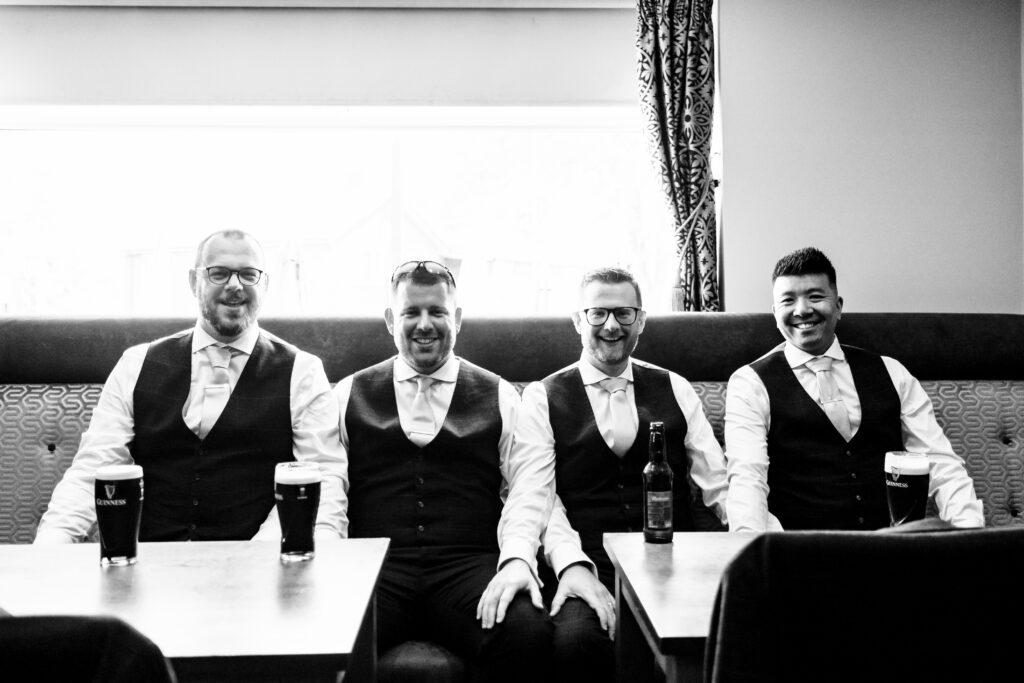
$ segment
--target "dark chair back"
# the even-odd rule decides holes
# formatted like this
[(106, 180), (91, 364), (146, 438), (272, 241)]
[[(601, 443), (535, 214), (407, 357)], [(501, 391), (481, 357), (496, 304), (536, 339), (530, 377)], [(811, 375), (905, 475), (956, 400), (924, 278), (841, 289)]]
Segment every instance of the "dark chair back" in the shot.
[(113, 617), (73, 616), (1, 616), (0, 621), (0, 670), (5, 676), (19, 670), (26, 680), (96, 683), (176, 683), (173, 669), (158, 646), (124, 621)]
[(705, 653), (704, 683), (724, 683), (824, 681), (837, 682), (978, 681), (1003, 680), (1007, 671), (1019, 670), (1021, 658), (1019, 634), (1014, 626), (1024, 609), (1024, 528), (974, 529), (899, 534), (870, 532), (790, 532), (762, 534), (730, 563), (721, 578)]

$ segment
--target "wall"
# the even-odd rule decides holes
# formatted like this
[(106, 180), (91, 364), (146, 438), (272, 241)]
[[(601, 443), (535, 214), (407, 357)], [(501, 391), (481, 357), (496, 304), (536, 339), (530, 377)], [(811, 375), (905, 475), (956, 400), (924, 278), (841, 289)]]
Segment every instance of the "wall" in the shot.
[(0, 7), (0, 104), (591, 104), (635, 102), (635, 22), (631, 10), (613, 8), (624, 3), (597, 0), (598, 9), (357, 9), (54, 7)]
[[(1022, 235), (1021, 2), (1013, 0), (719, 0), (724, 149), (723, 254), (726, 308), (733, 311), (764, 311), (770, 305), (767, 280), (775, 259), (785, 251), (812, 243), (826, 250), (836, 263), (848, 310), (1024, 312), (1024, 239)], [(469, 0), (456, 9), (312, 9), (20, 7), (0, 4), (0, 104), (631, 104), (636, 98), (634, 55), (635, 23), (631, 0), (596, 0), (544, 10), (529, 2), (511, 3), (520, 9), (479, 9)]]
[(733, 311), (765, 311), (770, 304), (769, 276), (775, 260), (790, 249), (815, 244), (831, 256), (837, 268), (847, 311), (933, 311), (1024, 312), (1022, 219), (1021, 6), (1018, 0), (721, 0), (719, 31), (725, 179), (724, 224), (726, 307)]

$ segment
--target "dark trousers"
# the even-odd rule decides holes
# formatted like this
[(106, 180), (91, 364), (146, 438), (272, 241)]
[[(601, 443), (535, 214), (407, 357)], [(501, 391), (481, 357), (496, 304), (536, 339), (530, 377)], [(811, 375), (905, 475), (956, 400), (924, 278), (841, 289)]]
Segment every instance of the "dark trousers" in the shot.
[[(569, 598), (563, 604), (557, 615), (552, 619), (554, 632), (553, 636), (552, 675), (550, 680), (554, 683), (611, 683), (615, 678), (614, 647), (607, 631), (602, 628), (596, 613), (583, 599)], [(550, 606), (558, 586), (558, 581), (551, 569), (542, 560), (539, 564), (539, 572), (544, 585), (542, 590), (546, 604)], [(613, 584), (610, 588), (614, 596)]]
[(447, 547), (443, 548), (397, 548), (391, 550), (380, 577), (377, 589), (377, 626), (378, 652), (385, 652), (393, 646), (408, 640), (427, 640), (440, 644), (457, 654), (479, 663), (487, 675), (488, 681), (540, 681), (545, 678), (551, 654), (552, 626), (546, 612), (534, 607), (526, 593), (519, 593), (509, 606), (504, 621), (491, 629), (484, 630), (476, 618), (476, 608), (482, 593), (497, 571), (498, 553), (486, 550)]
[(0, 669), (6, 676), (20, 670), (25, 680), (60, 681), (67, 683), (135, 683), (141, 681), (156, 683), (173, 683), (176, 679), (171, 667), (155, 644), (124, 621), (111, 617), (59, 616), (28, 616), (24, 617), (0, 617)]

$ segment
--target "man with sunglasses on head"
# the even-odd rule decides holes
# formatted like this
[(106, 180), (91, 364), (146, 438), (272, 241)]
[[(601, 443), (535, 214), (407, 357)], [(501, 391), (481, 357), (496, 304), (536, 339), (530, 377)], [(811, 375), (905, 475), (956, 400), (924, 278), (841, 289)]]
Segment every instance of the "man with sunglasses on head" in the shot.
[(299, 460), (319, 463), (322, 475), (322, 497), (317, 519), (317, 535), (345, 536), (347, 525), (345, 510), (346, 460), (337, 435), (337, 406), (320, 359), (260, 329), (256, 320), (269, 283), (262, 247), (253, 237), (239, 230), (226, 230), (207, 236), (200, 244), (188, 279), (200, 311), (195, 327), (125, 351), (106, 382), (73, 462), (56, 488), (35, 536), (35, 543), (75, 542), (87, 538), (95, 522), (94, 485), (96, 469), (102, 465), (136, 463), (144, 469), (145, 496), (140, 533), (141, 541), (248, 540), (258, 534), (271, 538), (280, 533), (274, 512), (274, 469), (277, 462)]
[(341, 380), (335, 388), (340, 410), (340, 436), (348, 454), (350, 537), (389, 537), (392, 545), (377, 586), (377, 644), (381, 654), (407, 640), (429, 640), (481, 665), (489, 681), (528, 681), (546, 678), (552, 635), (535, 574), (540, 535), (553, 503), (554, 459), (515, 456), (511, 450), (520, 397), (510, 383), (452, 353), (462, 320), (454, 277), (446, 266), (432, 261), (412, 261), (399, 266), (392, 275), (385, 321), (399, 354)]
[[(513, 454), (522, 460), (556, 457), (556, 501), (542, 541), (546, 563), (540, 569), (554, 625), (554, 677), (558, 681), (611, 681), (614, 677), (612, 639), (614, 635), (614, 569), (602, 545), (604, 532), (642, 531), (642, 472), (647, 462), (651, 421), (664, 422), (668, 461), (674, 472), (674, 530), (695, 530), (691, 496), (701, 495), (706, 506), (725, 524), (726, 472), (723, 454), (692, 385), (677, 374), (631, 357), (646, 322), (638, 283), (628, 271), (608, 267), (586, 273), (580, 285), (580, 306), (571, 318), (583, 344), (581, 360), (525, 388)], [(698, 487), (692, 493), (688, 481)]]

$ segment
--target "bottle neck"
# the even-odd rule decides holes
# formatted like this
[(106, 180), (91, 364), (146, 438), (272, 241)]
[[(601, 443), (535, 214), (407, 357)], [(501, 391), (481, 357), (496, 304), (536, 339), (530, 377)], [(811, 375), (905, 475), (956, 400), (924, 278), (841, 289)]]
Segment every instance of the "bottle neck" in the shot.
[(659, 463), (663, 463), (666, 461), (665, 457), (664, 434), (652, 432), (649, 447), (649, 458), (650, 462)]

